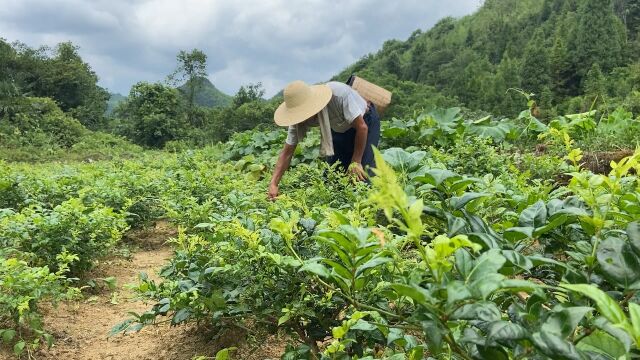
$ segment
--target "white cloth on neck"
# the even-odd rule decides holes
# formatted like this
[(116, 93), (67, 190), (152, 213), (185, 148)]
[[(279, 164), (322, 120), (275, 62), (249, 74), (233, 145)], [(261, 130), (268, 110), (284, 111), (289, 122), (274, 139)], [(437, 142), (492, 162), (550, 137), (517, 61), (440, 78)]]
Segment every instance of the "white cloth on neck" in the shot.
[(317, 115), (320, 131), (321, 136), (320, 153), (321, 156), (334, 156), (334, 150), (331, 129), (329, 116), (327, 107), (325, 107)]
[(335, 154), (333, 146), (332, 132), (328, 108), (326, 107), (312, 118), (304, 122), (291, 126), (295, 132), (296, 139), (303, 139), (311, 126), (319, 126), (320, 132), (320, 156), (332, 156)]

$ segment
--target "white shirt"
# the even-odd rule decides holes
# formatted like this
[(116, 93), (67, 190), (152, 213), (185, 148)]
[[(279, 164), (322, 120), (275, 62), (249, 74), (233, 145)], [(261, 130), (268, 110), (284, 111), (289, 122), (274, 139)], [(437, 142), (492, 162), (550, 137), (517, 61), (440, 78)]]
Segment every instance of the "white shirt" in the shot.
[[(367, 102), (354, 90), (349, 85), (339, 82), (332, 81), (326, 84), (332, 89), (332, 96), (326, 107), (328, 111), (330, 127), (334, 132), (343, 133), (350, 129), (354, 120), (358, 117), (365, 114), (367, 109)], [(290, 145), (296, 145), (303, 139), (310, 127), (315, 126), (320, 126), (316, 115), (312, 119), (296, 125), (289, 126), (286, 143)]]

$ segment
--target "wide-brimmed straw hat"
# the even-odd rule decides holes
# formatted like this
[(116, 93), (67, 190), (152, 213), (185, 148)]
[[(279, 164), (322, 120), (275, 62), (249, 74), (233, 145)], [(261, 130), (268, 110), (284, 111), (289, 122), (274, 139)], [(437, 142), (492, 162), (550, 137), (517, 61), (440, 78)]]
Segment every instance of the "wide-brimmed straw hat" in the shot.
[(326, 84), (309, 86), (302, 81), (298, 80), (290, 83), (284, 88), (284, 101), (277, 109), (274, 114), (274, 120), (277, 125), (282, 126), (288, 126), (297, 124), (302, 122), (321, 111), (330, 101), (332, 94), (331, 90)]

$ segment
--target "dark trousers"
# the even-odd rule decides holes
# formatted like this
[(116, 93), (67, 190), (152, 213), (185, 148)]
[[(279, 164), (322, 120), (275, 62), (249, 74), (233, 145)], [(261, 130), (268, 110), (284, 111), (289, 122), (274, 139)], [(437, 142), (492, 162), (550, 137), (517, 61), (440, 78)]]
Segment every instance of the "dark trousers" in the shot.
[[(369, 169), (375, 168), (375, 161), (373, 151), (373, 146), (378, 147), (380, 136), (380, 118), (374, 104), (369, 103), (369, 109), (363, 118), (368, 127), (368, 131), (367, 140), (362, 160), (362, 167), (368, 170), (370, 176), (373, 176), (373, 172)], [(346, 171), (352, 159), (355, 143), (356, 130), (352, 128), (343, 133), (339, 133), (332, 130), (332, 135), (334, 151), (334, 155), (327, 158), (327, 162), (332, 165), (337, 162), (342, 169)]]

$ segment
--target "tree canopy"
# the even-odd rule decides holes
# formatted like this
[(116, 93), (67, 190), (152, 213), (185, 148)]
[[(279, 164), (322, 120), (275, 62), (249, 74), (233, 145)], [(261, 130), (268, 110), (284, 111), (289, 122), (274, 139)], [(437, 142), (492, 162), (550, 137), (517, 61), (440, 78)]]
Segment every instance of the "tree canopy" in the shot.
[[(617, 99), (623, 104), (638, 86), (620, 74), (631, 73), (640, 60), (639, 42), (640, 0), (487, 0), (476, 13), (459, 19), (444, 18), (428, 31), (416, 31), (406, 41), (390, 40), (376, 53), (367, 55), (337, 75), (335, 79), (344, 80), (354, 72), (372, 81), (387, 86), (394, 92), (394, 104), (389, 111), (390, 115), (398, 114), (397, 109), (407, 108), (415, 99), (395, 85), (405, 81), (413, 82), (419, 87), (471, 109), (491, 111), (499, 115), (513, 116), (519, 113), (526, 101), (506, 92), (511, 88), (522, 88), (525, 92), (534, 94), (545, 115), (550, 116), (557, 113), (587, 110), (593, 103), (593, 89), (588, 89), (587, 81), (594, 65), (602, 72), (601, 87), (606, 96)], [(421, 100), (423, 107), (427, 107), (435, 101), (433, 97)], [(597, 106), (608, 106), (603, 102), (598, 101)]]
[(109, 96), (108, 91), (97, 85), (98, 77), (88, 63), (84, 62), (78, 53), (78, 47), (69, 42), (60, 43), (53, 49), (43, 47), (35, 50), (21, 43), (10, 44), (0, 38), (0, 86), (7, 95), (17, 96), (21, 95), (53, 98), (62, 110), (79, 120), (82, 124), (91, 129), (97, 129), (104, 125), (104, 114)]

